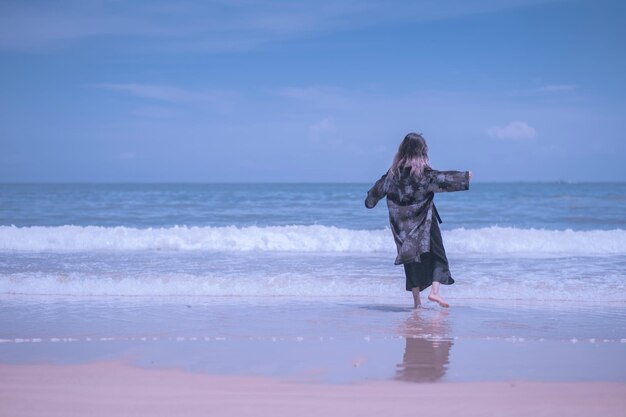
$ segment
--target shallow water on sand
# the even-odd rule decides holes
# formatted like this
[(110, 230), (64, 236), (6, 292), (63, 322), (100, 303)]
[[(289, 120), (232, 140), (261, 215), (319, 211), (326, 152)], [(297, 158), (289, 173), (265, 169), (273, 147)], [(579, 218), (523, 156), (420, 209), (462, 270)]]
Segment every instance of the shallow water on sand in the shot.
[(520, 379), (549, 380), (626, 380), (626, 366), (622, 360), (626, 351), (626, 308), (622, 306), (572, 305), (568, 303), (545, 305), (521, 304), (501, 306), (459, 301), (449, 310), (433, 306), (415, 312), (408, 307), (405, 299), (390, 299), (377, 303), (366, 300), (280, 301), (263, 297), (186, 297), (150, 299), (139, 297), (132, 300), (96, 297), (87, 300), (68, 297), (40, 300), (31, 296), (3, 300), (0, 310), (0, 361), (7, 363), (77, 363), (97, 360), (124, 358), (144, 367), (174, 367), (215, 374), (253, 374), (332, 383), (354, 382), (367, 379), (396, 379), (412, 382)]

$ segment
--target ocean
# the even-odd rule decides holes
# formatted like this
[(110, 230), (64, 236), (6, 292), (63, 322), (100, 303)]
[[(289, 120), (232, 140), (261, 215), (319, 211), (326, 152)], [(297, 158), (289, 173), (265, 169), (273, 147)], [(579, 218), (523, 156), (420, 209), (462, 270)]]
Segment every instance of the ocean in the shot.
[[(218, 297), (234, 300), (263, 296), (268, 303), (303, 299), (354, 300), (401, 300), (411, 304), (410, 296), (405, 292), (403, 267), (393, 265), (395, 250), (384, 199), (373, 211), (364, 208), (364, 199), (370, 184), (0, 184), (0, 297), (30, 296), (42, 298), (59, 296), (84, 297)], [(626, 183), (472, 183), (469, 191), (437, 194), (434, 200), (443, 219), (442, 232), (455, 284), (441, 288), (445, 298), (482, 303), (505, 303), (512, 300), (626, 304)]]

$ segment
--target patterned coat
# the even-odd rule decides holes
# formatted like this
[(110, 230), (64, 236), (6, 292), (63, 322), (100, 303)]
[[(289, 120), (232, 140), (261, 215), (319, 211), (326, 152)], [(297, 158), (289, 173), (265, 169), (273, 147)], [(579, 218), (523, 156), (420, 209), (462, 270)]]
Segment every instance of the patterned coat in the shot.
[(433, 210), (437, 214), (433, 203), (434, 193), (469, 190), (469, 172), (453, 171), (439, 171), (427, 168), (419, 178), (410, 175), (409, 169), (404, 169), (399, 177), (391, 178), (387, 173), (378, 180), (368, 192), (364, 205), (368, 208), (374, 208), (380, 199), (386, 196), (390, 223), (398, 254), (395, 261), (396, 265), (411, 262), (419, 262), (422, 254), (430, 251), (430, 232), (433, 219)]

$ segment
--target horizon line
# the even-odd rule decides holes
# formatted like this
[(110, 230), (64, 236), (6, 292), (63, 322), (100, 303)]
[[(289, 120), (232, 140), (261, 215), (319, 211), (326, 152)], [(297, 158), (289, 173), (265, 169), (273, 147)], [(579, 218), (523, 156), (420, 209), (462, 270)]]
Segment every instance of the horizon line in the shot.
[[(132, 185), (177, 185), (200, 185), (204, 184), (227, 185), (300, 185), (304, 184), (308, 185), (323, 184), (334, 185), (365, 184), (374, 183), (375, 179), (371, 181), (0, 181), (0, 185)], [(533, 180), (487, 181), (478, 180), (469, 182), (472, 184), (576, 184), (625, 184), (626, 180), (584, 180), (580, 181), (562, 180)]]

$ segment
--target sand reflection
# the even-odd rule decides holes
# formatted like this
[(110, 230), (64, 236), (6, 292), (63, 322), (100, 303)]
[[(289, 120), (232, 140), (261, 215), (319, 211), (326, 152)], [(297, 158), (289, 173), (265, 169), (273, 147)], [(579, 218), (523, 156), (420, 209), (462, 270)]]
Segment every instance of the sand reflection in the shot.
[(406, 344), (402, 363), (398, 364), (395, 379), (414, 382), (433, 382), (442, 378), (446, 373), (449, 362), (450, 350), (453, 344), (452, 340), (449, 336), (448, 310), (428, 311), (417, 311), (411, 313), (398, 331), (405, 337)]

